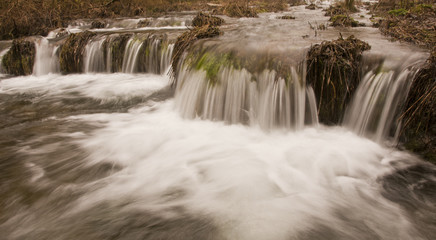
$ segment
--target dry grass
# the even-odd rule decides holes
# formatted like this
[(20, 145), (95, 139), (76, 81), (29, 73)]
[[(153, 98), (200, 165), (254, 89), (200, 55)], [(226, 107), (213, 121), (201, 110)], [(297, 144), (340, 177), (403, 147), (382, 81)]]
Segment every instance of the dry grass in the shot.
[(401, 9), (391, 10), (384, 13), (385, 15), (384, 19), (380, 23), (380, 30), (385, 34), (402, 41), (410, 42), (423, 47), (430, 48), (436, 46), (436, 7), (432, 5), (417, 5), (409, 9)]
[(359, 84), (360, 78), (360, 68), (362, 52), (370, 49), (369, 44), (358, 39), (353, 36), (351, 36), (346, 39), (340, 38), (333, 41), (325, 41), (320, 44), (313, 45), (307, 54), (307, 84), (312, 86), (317, 97), (319, 116), (320, 121), (329, 124), (334, 124), (338, 123), (351, 96)]
[[(86, 18), (92, 19), (101, 18), (144, 16), (149, 17), (154, 17), (161, 16), (169, 12), (189, 10), (206, 11), (214, 11), (217, 13), (226, 14), (233, 17), (256, 17), (258, 12), (273, 11), (281, 11), (285, 9), (287, 5), (285, 0), (259, 0), (255, 1), (245, 0), (215, 0), (211, 1), (205, 0), (161, 0), (157, 1), (153, 0), (0, 0), (0, 40), (17, 38), (25, 36), (36, 35), (46, 35), (50, 30), (61, 27), (65, 27), (71, 20)], [(217, 4), (222, 7), (210, 6), (209, 2)]]
[(405, 145), (408, 149), (418, 153), (434, 163), (436, 163), (436, 47), (427, 61), (426, 65), (418, 72), (412, 84), (406, 103), (406, 109), (404, 113), (401, 117), (404, 122), (402, 132), (406, 139), (406, 143)]

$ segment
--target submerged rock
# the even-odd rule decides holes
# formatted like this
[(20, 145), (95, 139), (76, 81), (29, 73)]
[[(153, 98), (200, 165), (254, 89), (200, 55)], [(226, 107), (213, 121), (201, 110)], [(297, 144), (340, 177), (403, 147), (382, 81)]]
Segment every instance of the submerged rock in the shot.
[(3, 58), (1, 62), (6, 73), (16, 75), (28, 75), (32, 74), (35, 56), (36, 52), (35, 48), (35, 44), (32, 42), (20, 39), (17, 39), (12, 42), (12, 46), (10, 50), (6, 54)]
[(150, 20), (146, 19), (142, 20), (141, 20), (137, 23), (137, 27), (139, 28), (148, 27), (150, 26), (152, 22)]
[(97, 34), (87, 31), (85, 32), (70, 35), (60, 50), (60, 54), (59, 58), (60, 62), (60, 68), (61, 72), (65, 74), (72, 73), (79, 73), (83, 71), (83, 56), (85, 51), (85, 47), (89, 40)]
[(291, 20), (295, 19), (295, 17), (290, 15), (283, 15), (285, 16), (280, 16), (276, 18), (278, 19), (282, 19)]
[(104, 28), (106, 24), (104, 23), (106, 22), (100, 21), (93, 21), (91, 24), (91, 28), (94, 29), (99, 29)]
[(307, 84), (313, 87), (317, 100), (317, 106), (319, 113), (319, 121), (327, 124), (337, 124), (341, 119), (352, 94), (355, 92), (360, 80), (360, 68), (362, 57), (362, 52), (370, 49), (370, 44), (355, 38), (353, 35), (346, 39), (340, 38), (333, 41), (325, 41), (320, 44), (314, 45), (309, 51), (307, 57)]

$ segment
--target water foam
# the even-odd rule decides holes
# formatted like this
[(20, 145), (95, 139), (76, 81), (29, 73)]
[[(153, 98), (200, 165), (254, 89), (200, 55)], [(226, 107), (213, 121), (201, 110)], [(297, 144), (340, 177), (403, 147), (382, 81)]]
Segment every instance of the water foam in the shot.
[(123, 166), (123, 170), (99, 182), (105, 186), (91, 191), (81, 199), (71, 213), (85, 211), (105, 201), (119, 201), (123, 198), (129, 199), (128, 208), (160, 213), (169, 218), (180, 215), (179, 208), (198, 216), (205, 215), (211, 217), (227, 239), (293, 239), (300, 235), (325, 227), (341, 238), (352, 238), (356, 236), (376, 237), (384, 239), (405, 239), (418, 236), (405, 214), (396, 204), (389, 201), (381, 195), (380, 177), (393, 171), (391, 163), (410, 156), (402, 152), (392, 151), (342, 128), (306, 128), (301, 131), (276, 131), (266, 132), (260, 129), (241, 125), (227, 125), (223, 123), (200, 120), (183, 120), (174, 110), (173, 100), (162, 103), (155, 103), (148, 106), (134, 109), (124, 114), (83, 115), (72, 118), (85, 121), (105, 123), (105, 127), (86, 139), (78, 141), (90, 154), (88, 158), (89, 164), (105, 162)]

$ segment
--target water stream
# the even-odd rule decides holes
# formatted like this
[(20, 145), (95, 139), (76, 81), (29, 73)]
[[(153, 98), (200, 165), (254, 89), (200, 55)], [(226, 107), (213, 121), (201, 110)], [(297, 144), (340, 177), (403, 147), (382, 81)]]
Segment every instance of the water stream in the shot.
[[(305, 82), (305, 68), (301, 61), (310, 44), (337, 37), (339, 30), (332, 28), (317, 34), (307, 23), (308, 19), (319, 24), (326, 20), (321, 10), (305, 10), (304, 6), (288, 10), (297, 17), (296, 22), (275, 19), (277, 13), (261, 14), (259, 19), (226, 19), (225, 34), (203, 44), (249, 56), (281, 53), (290, 64), (288, 78), (280, 78), (275, 70), (269, 69), (255, 72), (248, 69), (221, 65), (213, 82), (209, 81), (207, 73), (200, 69), (180, 68), (178, 85), (171, 88), (168, 74), (173, 46), (170, 41), (148, 32), (135, 33), (128, 41), (123, 55), (122, 72), (113, 74), (111, 50), (105, 55), (104, 41), (113, 37), (106, 32), (98, 35), (88, 43), (84, 56), (84, 74), (60, 75), (56, 64), (51, 65), (57, 59), (55, 47), (47, 47), (45, 39), (38, 40), (37, 57), (33, 76), (5, 77), (0, 82), (0, 238), (8, 239), (228, 239), (255, 240), (325, 239), (434, 239), (436, 235), (436, 167), (408, 152), (392, 147), (397, 127), (396, 116), (398, 108), (403, 101), (416, 67), (427, 55), (405, 44), (391, 42), (370, 27), (341, 31), (344, 36), (354, 33), (374, 46), (367, 57), (382, 56), (384, 60), (379, 71), (368, 67), (340, 126), (325, 126), (318, 122), (315, 93)], [(109, 22), (107, 31), (117, 35), (124, 24), (139, 21), (135, 19), (118, 25)], [(188, 17), (182, 16), (178, 22), (185, 22)], [(413, 55), (408, 62), (404, 60), (406, 55)]]

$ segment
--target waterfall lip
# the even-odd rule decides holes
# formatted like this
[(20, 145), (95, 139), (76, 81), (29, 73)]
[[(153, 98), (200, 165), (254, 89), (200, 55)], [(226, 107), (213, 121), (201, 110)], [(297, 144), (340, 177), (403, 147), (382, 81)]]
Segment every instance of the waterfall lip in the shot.
[(148, 31), (165, 30), (188, 30), (188, 27), (184, 26), (164, 26), (162, 27), (151, 27), (133, 28), (129, 29), (123, 28), (115, 28), (117, 27), (112, 28), (92, 29), (88, 30), (88, 31), (101, 33), (112, 32), (144, 32)]

